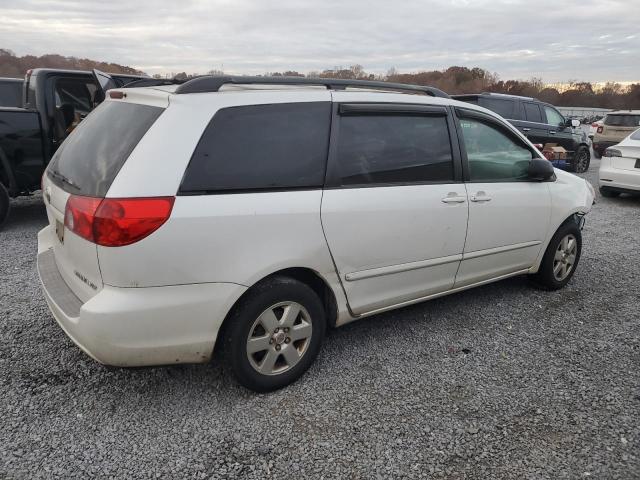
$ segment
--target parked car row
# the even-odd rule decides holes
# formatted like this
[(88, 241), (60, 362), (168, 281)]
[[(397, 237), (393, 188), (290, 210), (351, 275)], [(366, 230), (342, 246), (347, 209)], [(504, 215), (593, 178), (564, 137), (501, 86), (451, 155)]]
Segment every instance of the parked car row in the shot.
[(302, 375), (317, 355), (326, 329), (382, 312), (517, 275), (528, 275), (547, 289), (560, 289), (573, 277), (581, 255), (581, 227), (594, 199), (593, 187), (583, 179), (554, 168), (523, 133), (500, 116), (477, 105), (456, 101), (434, 88), (361, 81), (301, 78), (199, 77), (181, 85), (110, 89), (108, 97), (72, 134), (57, 151), (42, 182), (49, 224), (38, 237), (38, 269), (49, 308), (65, 332), (88, 354), (103, 364), (129, 366), (208, 361), (217, 350), (242, 384), (259, 392), (282, 387)]

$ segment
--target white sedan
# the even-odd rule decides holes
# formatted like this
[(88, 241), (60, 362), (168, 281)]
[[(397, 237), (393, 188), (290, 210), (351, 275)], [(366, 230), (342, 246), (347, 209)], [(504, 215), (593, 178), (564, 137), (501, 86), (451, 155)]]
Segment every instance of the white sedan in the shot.
[(615, 197), (623, 193), (640, 193), (640, 128), (619, 143), (606, 149), (602, 158), (599, 173), (599, 189), (601, 194), (605, 197)]

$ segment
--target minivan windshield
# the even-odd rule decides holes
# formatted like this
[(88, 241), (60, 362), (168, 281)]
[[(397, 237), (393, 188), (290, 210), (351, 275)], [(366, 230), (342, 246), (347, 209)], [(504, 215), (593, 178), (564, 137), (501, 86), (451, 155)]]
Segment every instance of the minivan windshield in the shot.
[(622, 114), (610, 114), (605, 117), (604, 124), (608, 126), (632, 127), (636, 127), (640, 126), (640, 115)]
[(95, 197), (104, 197), (116, 176), (137, 144), (163, 111), (163, 108), (146, 105), (113, 101), (108, 101), (103, 103), (87, 116), (67, 138), (55, 154), (47, 170), (49, 176), (54, 183), (70, 193)]

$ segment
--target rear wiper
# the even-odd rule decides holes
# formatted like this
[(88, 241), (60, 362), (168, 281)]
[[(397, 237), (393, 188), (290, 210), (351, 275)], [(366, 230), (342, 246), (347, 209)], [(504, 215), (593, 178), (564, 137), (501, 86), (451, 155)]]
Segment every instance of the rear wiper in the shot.
[(73, 182), (72, 180), (57, 171), (51, 170), (48, 172), (55, 178), (59, 180), (77, 190), (81, 190), (81, 187)]

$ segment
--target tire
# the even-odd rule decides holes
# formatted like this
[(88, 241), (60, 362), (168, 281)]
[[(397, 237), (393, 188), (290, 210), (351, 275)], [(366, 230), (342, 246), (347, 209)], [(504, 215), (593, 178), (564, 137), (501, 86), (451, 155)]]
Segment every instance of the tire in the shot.
[(571, 170), (576, 173), (583, 173), (587, 171), (589, 167), (590, 163), (590, 154), (589, 149), (586, 145), (582, 145), (578, 147), (575, 153), (573, 161), (571, 165)]
[(223, 336), (222, 355), (225, 366), (230, 369), (239, 383), (249, 389), (258, 392), (266, 392), (281, 388), (300, 378), (317, 357), (326, 329), (326, 317), (322, 302), (316, 293), (307, 285), (291, 278), (278, 276), (269, 279), (253, 287), (233, 310), (225, 322), (226, 326)]
[(593, 152), (594, 150), (594, 157), (597, 159), (601, 159), (601, 155), (598, 151), (594, 149)]
[(609, 198), (614, 198), (619, 196), (621, 192), (607, 188), (600, 187), (599, 190), (600, 194), (604, 197)]
[(7, 190), (1, 182), (0, 184), (0, 228), (1, 228), (8, 216), (10, 208), (10, 197)]
[[(582, 243), (581, 232), (576, 222), (572, 218), (561, 225), (552, 238), (548, 246), (543, 258), (538, 272), (532, 276), (532, 280), (538, 285), (547, 290), (556, 290), (564, 287), (570, 280), (574, 274), (580, 260)], [(573, 239), (574, 243), (570, 243)]]

